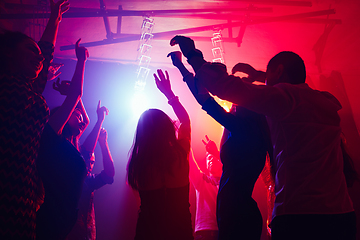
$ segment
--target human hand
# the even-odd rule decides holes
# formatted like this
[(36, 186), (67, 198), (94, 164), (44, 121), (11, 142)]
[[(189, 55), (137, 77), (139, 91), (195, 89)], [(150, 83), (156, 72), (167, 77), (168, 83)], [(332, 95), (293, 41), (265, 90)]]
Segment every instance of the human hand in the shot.
[(202, 140), (202, 141), (204, 144), (207, 152), (213, 155), (214, 156), (218, 156), (219, 154), (219, 152), (215, 142), (209, 139), (207, 135), (205, 135), (206, 140)]
[(59, 72), (60, 67), (64, 66), (64, 64), (60, 63), (51, 63), (50, 67), (49, 65), (47, 80), (50, 81), (58, 77), (61, 73), (62, 72)]
[(233, 103), (231, 106), (229, 113), (230, 111), (230, 113), (235, 114), (236, 113), (237, 105)]
[(193, 40), (191, 38), (179, 35), (177, 35), (171, 39), (170, 44), (172, 46), (179, 44), (181, 51), (185, 57), (188, 57), (188, 54), (190, 51), (195, 49), (195, 45)]
[(57, 78), (56, 82), (53, 82), (53, 89), (57, 91), (62, 95), (68, 96), (67, 95), (69, 91), (71, 82), (70, 81), (66, 81), (66, 80), (60, 82), (60, 78)]
[(50, 0), (50, 5), (51, 13), (50, 18), (56, 20), (57, 20), (60, 22), (62, 18), (62, 14), (66, 12), (69, 8), (70, 4), (68, 1), (69, 0), (60, 0), (56, 3), (55, 4), (54, 0)]
[(182, 59), (182, 53), (179, 51), (173, 51), (175, 52), (171, 52), (166, 56), (169, 57), (170, 55), (173, 64), (176, 68), (177, 67), (183, 66)]
[(169, 75), (167, 71), (165, 71), (166, 77), (161, 69), (159, 69), (157, 70), (158, 76), (154, 73), (155, 82), (157, 87), (168, 99), (172, 97), (174, 95), (171, 89), (171, 83), (170, 85)]
[(264, 82), (266, 76), (264, 72), (260, 71), (257, 70), (250, 65), (246, 63), (237, 63), (232, 69), (232, 74), (235, 74), (236, 72), (240, 72), (244, 73), (248, 75), (248, 77), (244, 77), (241, 79), (248, 82), (261, 81), (259, 82)]
[(79, 44), (81, 40), (81, 38), (79, 38), (76, 43), (75, 46), (75, 50), (77, 59), (81, 61), (86, 61), (89, 56), (89, 54), (88, 50), (84, 47), (79, 46)]
[(107, 137), (108, 137), (106, 129), (102, 128), (101, 127), (98, 139), (98, 142), (101, 144), (105, 144), (107, 141)]
[(98, 120), (99, 122), (103, 122), (105, 118), (105, 115), (108, 115), (109, 111), (105, 106), (102, 106), (101, 108), (101, 100), (99, 100), (97, 108), (97, 112)]

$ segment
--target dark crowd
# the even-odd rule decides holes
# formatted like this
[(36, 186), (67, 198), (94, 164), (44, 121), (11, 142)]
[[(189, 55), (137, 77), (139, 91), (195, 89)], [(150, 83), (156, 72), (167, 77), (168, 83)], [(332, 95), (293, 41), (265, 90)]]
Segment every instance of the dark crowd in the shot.
[[(302, 239), (356, 240), (356, 216), (347, 188), (358, 178), (346, 149), (346, 140), (342, 132), (338, 112), (342, 107), (339, 101), (329, 92), (314, 90), (305, 83), (306, 71), (304, 62), (298, 54), (290, 51), (280, 52), (270, 59), (264, 72), (255, 69), (247, 63), (237, 63), (229, 75), (225, 64), (206, 61), (192, 39), (184, 36), (175, 36), (170, 41), (170, 46), (179, 45), (181, 51), (170, 52), (168, 58), (179, 71), (194, 98), (206, 113), (224, 127), (221, 141), (217, 143), (205, 136), (203, 140), (205, 151), (205, 169), (200, 168), (191, 148), (191, 118), (172, 88), (168, 72), (158, 69), (154, 76), (155, 84), (173, 110), (179, 122), (179, 126), (161, 109), (148, 109), (139, 117), (127, 167), (127, 184), (138, 193), (141, 201), (134, 240), (231, 240), (235, 239), (260, 240), (263, 228), (263, 219), (256, 201), (252, 197), (255, 183), (260, 176), (266, 177), (269, 207), (272, 211), (269, 221), (269, 239), (277, 240)], [(81, 145), (79, 140), (90, 121), (82, 101), (85, 65), (89, 55), (88, 50), (80, 45), (81, 39), (75, 43), (76, 67), (71, 81), (61, 81), (58, 77), (61, 64), (52, 63), (55, 43), (62, 14), (69, 9), (68, 0), (50, 1), (51, 15), (39, 43), (22, 33), (2, 30), (0, 36), (0, 240), (74, 240), (97, 239), (93, 199), (95, 190), (113, 182), (115, 173), (114, 163), (108, 146), (108, 132), (101, 126), (110, 111), (98, 101), (96, 123)], [(61, 105), (50, 110), (42, 94), (48, 81), (52, 81), (53, 89), (66, 97)], [(191, 220), (189, 197), (190, 182), (194, 187), (196, 194), (196, 212), (194, 229)], [(94, 150), (98, 142), (101, 149), (103, 169), (99, 174), (92, 173), (95, 160)], [(215, 96), (233, 103), (229, 113), (216, 102)], [(183, 56), (193, 69), (189, 71), (182, 61)], [(238, 72), (245, 73), (247, 77), (234, 76)], [(252, 84), (256, 81), (264, 84)]]

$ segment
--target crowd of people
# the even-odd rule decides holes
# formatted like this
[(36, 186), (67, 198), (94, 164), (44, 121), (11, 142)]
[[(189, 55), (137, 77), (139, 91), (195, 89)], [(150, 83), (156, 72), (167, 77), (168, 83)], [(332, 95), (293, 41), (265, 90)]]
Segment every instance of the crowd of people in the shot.
[[(257, 204), (252, 197), (254, 186), (267, 161), (269, 177), (274, 188), (273, 212), (270, 226), (272, 240), (305, 239), (356, 240), (356, 219), (344, 172), (344, 160), (351, 161), (344, 149), (338, 112), (341, 108), (339, 101), (329, 93), (312, 89), (305, 83), (306, 75), (305, 64), (299, 55), (291, 51), (280, 52), (269, 61), (266, 72), (259, 71), (245, 63), (237, 63), (229, 76), (225, 64), (207, 62), (191, 38), (176, 35), (169, 43), (173, 46), (178, 44), (181, 51), (169, 52), (173, 64), (180, 72), (191, 93), (204, 110), (224, 128), (219, 150), (216, 143), (205, 136), (206, 168), (202, 171), (191, 150), (191, 127), (190, 116), (172, 89), (168, 72), (160, 69), (154, 75), (155, 84), (173, 110), (180, 123), (176, 125), (166, 113), (159, 109), (147, 109), (139, 118), (127, 168), (127, 181), (130, 187), (138, 192), (141, 201), (134, 240), (156, 239), (161, 240), (206, 240), (261, 239), (263, 220)], [(93, 198), (95, 190), (114, 181), (115, 170), (107, 139), (107, 132), (102, 125), (109, 110), (99, 102), (97, 108), (97, 120), (93, 128), (80, 146), (79, 139), (90, 121), (82, 101), (85, 64), (89, 54), (87, 49), (80, 46), (81, 38), (76, 42), (75, 49), (77, 64), (71, 81), (56, 80), (52, 87), (66, 97), (63, 103), (50, 111), (42, 94), (48, 79), (57, 76), (56, 72), (60, 66), (51, 66), (58, 28), (63, 13), (69, 9), (68, 0), (50, 1), (51, 15), (43, 35), (38, 43), (23, 33), (3, 31), (0, 36), (0, 239), (66, 240), (96, 239), (96, 231)], [(98, 174), (92, 174), (95, 159), (94, 152), (97, 141), (101, 147), (103, 170)], [(196, 213), (194, 230), (192, 225), (189, 198), (190, 183), (196, 191)], [(233, 103), (230, 112), (225, 111), (215, 100), (213, 95)], [(186, 58), (195, 74), (189, 71), (182, 62), (182, 55)], [(237, 71), (249, 75), (243, 78), (234, 76)], [(254, 81), (263, 81), (266, 85), (254, 85)], [(352, 171), (352, 180), (357, 178)]]
[[(107, 141), (107, 131), (101, 126), (108, 112), (107, 108), (99, 104), (97, 109), (98, 119), (93, 129), (80, 147), (79, 138), (90, 122), (81, 99), (83, 92), (83, 86), (85, 63), (89, 55), (87, 48), (79, 46), (80, 38), (76, 43), (75, 50), (77, 61), (75, 72), (71, 81), (62, 81), (58, 79), (52, 84), (55, 90), (66, 96), (62, 105), (50, 111), (42, 94), (48, 80), (52, 80), (59, 75), (58, 71), (61, 65), (51, 64), (59, 25), (63, 13), (69, 9), (69, 4), (67, 0), (60, 0), (56, 2), (50, 0), (51, 14), (41, 39), (38, 43), (23, 33), (3, 30), (0, 36), (1, 67), (0, 72), (0, 117), (1, 121), (0, 128), (0, 194), (0, 239), (45, 239), (96, 239), (93, 199), (94, 190), (113, 182), (115, 172), (113, 162)], [(104, 170), (99, 174), (91, 174), (95, 161), (94, 150), (98, 141), (102, 152)]]

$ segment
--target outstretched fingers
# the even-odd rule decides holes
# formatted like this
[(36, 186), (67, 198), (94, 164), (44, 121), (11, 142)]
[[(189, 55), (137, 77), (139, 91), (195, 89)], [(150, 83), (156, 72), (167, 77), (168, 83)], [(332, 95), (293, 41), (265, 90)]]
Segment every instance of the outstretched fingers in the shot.
[(167, 71), (168, 70), (165, 70), (166, 78), (167, 81), (169, 81), (169, 75)]
[(160, 69), (158, 69), (157, 72), (159, 76), (159, 77), (162, 81), (165, 80), (165, 76), (162, 70)]

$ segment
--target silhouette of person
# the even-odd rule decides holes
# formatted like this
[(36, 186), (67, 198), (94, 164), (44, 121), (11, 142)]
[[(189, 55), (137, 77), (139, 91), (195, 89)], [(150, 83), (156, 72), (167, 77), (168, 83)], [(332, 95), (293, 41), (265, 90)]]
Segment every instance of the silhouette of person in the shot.
[(202, 142), (206, 145), (206, 170), (204, 173), (198, 165), (193, 154), (191, 155), (190, 164), (190, 180), (192, 183), (196, 192), (196, 205), (195, 228), (194, 230), (195, 234), (195, 240), (218, 240), (218, 230), (216, 216), (216, 200), (219, 187), (220, 178), (222, 173), (222, 164), (219, 158), (219, 151), (214, 141), (209, 140), (208, 136), (206, 136), (206, 140)]
[(42, 181), (45, 192), (44, 201), (37, 212), (36, 227), (36, 238), (40, 240), (43, 239), (65, 239), (76, 222), (78, 211), (78, 203), (81, 193), (82, 188), (86, 175), (86, 165), (83, 158), (78, 150), (78, 138), (86, 127), (88, 123), (88, 118), (82, 103), (81, 98), (83, 91), (83, 83), (85, 63), (89, 55), (87, 49), (79, 46), (80, 39), (76, 42), (75, 51), (78, 59), (73, 77), (71, 82), (65, 81), (58, 81), (54, 83), (53, 88), (66, 96), (65, 100), (61, 106), (52, 110), (48, 123), (45, 127), (41, 140), (38, 158), (36, 160), (36, 166)]
[[(218, 122), (225, 127), (223, 134), (220, 155), (221, 162), (223, 163), (223, 169), (217, 199), (217, 221), (219, 232), (219, 239), (260, 239), (262, 231), (262, 217), (256, 202), (252, 197), (254, 186), (264, 166), (267, 154), (271, 149), (269, 130), (264, 116), (248, 110), (239, 106), (233, 105), (230, 113), (226, 112), (211, 96), (206, 89), (196, 84), (193, 74), (188, 71), (181, 61), (181, 52), (173, 52), (169, 54), (173, 62), (174, 66), (178, 67), (184, 78), (184, 79), (195, 98), (205, 111)], [(197, 69), (195, 65), (193, 69)]]
[[(343, 158), (340, 144), (341, 140), (340, 118), (338, 112), (341, 108), (339, 101), (330, 93), (312, 89), (305, 83), (306, 71), (304, 62), (299, 55), (289, 51), (279, 52), (268, 63), (266, 73), (261, 75), (266, 84), (265, 86), (254, 85), (227, 73), (224, 64), (206, 63), (194, 46), (194, 42), (187, 37), (174, 37), (191, 64), (197, 66), (196, 76), (197, 82), (219, 98), (227, 100), (251, 110), (265, 115), (269, 124), (274, 152), (273, 168), (275, 173), (275, 199), (272, 223), (272, 239), (356, 239), (356, 221), (352, 202), (349, 196), (343, 171)], [(249, 78), (258, 78), (259, 72), (252, 68), (243, 69), (240, 63), (239, 68), (249, 74)]]
[[(104, 106), (100, 107), (102, 103), (99, 101), (97, 108), (98, 119), (94, 126), (94, 127), (83, 143), (80, 147), (80, 152), (85, 161), (87, 169), (87, 175), (82, 189), (82, 193), (79, 202), (79, 211), (77, 221), (71, 232), (67, 237), (66, 240), (96, 239), (96, 234), (95, 215), (93, 199), (95, 190), (100, 188), (107, 184), (112, 184), (114, 180), (115, 169), (111, 154), (108, 146), (107, 137), (107, 131), (102, 126), (105, 117), (108, 113), (108, 109)], [(95, 158), (94, 153), (96, 142), (99, 142), (103, 158), (103, 169), (100, 174), (93, 174), (92, 170), (95, 163)]]
[(0, 217), (0, 239), (35, 239), (36, 211), (38, 204), (38, 194), (39, 190), (38, 177), (35, 166), (35, 161), (38, 151), (41, 134), (48, 119), (49, 113), (48, 107), (42, 94), (47, 81), (48, 68), (52, 60), (55, 42), (59, 23), (63, 14), (69, 7), (67, 0), (61, 0), (56, 3), (50, 0), (51, 14), (45, 30), (38, 44), (28, 36), (20, 32), (4, 31), (0, 32)]
[(190, 131), (190, 120), (187, 112), (180, 102), (177, 96), (172, 91), (167, 71), (165, 71), (166, 77), (161, 70), (157, 70), (158, 76), (154, 74), (156, 84), (158, 88), (165, 96), (172, 107), (181, 124), (179, 127), (176, 136), (176, 129), (171, 119), (162, 111), (158, 109), (150, 109), (145, 111), (141, 116), (138, 122), (135, 136), (134, 143), (128, 165), (128, 183), (135, 190), (139, 192), (141, 203), (136, 229), (135, 240), (148, 239), (171, 239), (180, 240), (193, 239), (191, 216), (189, 208), (189, 173)]

